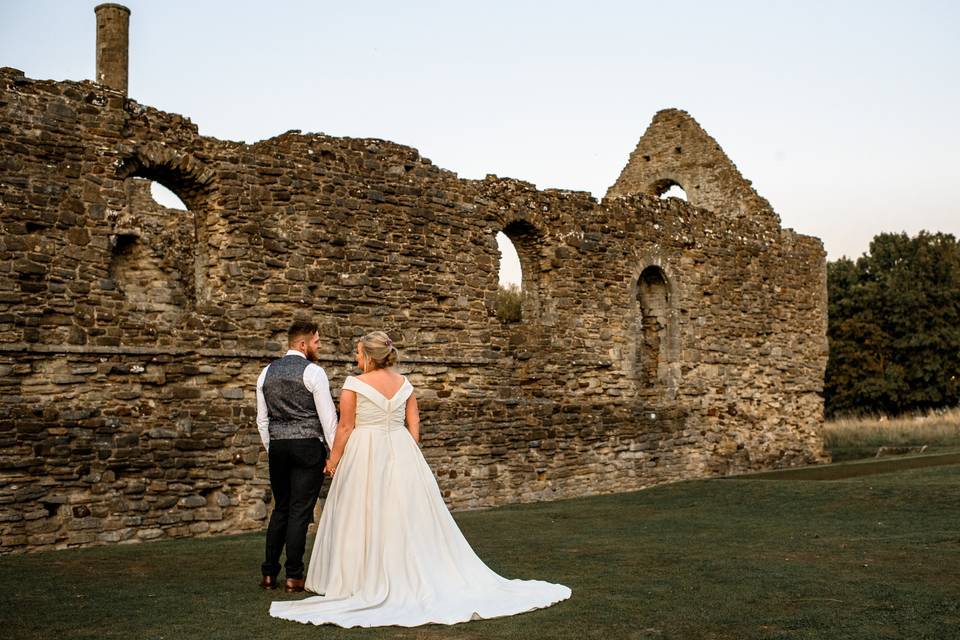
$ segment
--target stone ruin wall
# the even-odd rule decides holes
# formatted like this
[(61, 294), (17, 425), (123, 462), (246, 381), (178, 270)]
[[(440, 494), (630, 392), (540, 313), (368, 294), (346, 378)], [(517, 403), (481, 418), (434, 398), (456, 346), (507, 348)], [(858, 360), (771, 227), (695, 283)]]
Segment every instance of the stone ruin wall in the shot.
[[(738, 200), (702, 208), (624, 184), (600, 202), (583, 193), (544, 189), (513, 179), (465, 180), (432, 164), (414, 149), (383, 141), (291, 132), (251, 145), (203, 137), (187, 118), (151, 109), (92, 82), (35, 81), (12, 69), (1, 69), (0, 82), (0, 553), (253, 530), (264, 526), (270, 500), (266, 461), (255, 426), (254, 384), (260, 368), (284, 351), (283, 334), (294, 312), (307, 312), (319, 322), (326, 367), (335, 393), (352, 369), (353, 342), (365, 332), (382, 328), (394, 335), (423, 409), (424, 453), (451, 508), (464, 509), (632, 490), (668, 481), (823, 461), (821, 388), (826, 356), (825, 256), (820, 241), (781, 229), (773, 212), (754, 215)], [(499, 257), (494, 235), (501, 230), (515, 240), (524, 272), (523, 322), (503, 325), (494, 317)], [(164, 209), (150, 199), (147, 180), (157, 180), (178, 194), (190, 211)], [(661, 137), (655, 121), (641, 146)], [(693, 128), (689, 115), (668, 112)]]

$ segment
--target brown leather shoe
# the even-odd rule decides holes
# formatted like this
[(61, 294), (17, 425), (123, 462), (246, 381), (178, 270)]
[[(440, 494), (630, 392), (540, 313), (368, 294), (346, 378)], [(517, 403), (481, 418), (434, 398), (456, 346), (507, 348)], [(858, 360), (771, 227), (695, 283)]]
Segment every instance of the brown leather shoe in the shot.
[(264, 575), (260, 583), (260, 587), (263, 589), (276, 589), (278, 585), (277, 578), (274, 576)]
[(298, 579), (288, 578), (285, 582), (285, 590), (287, 593), (304, 592), (305, 579)]

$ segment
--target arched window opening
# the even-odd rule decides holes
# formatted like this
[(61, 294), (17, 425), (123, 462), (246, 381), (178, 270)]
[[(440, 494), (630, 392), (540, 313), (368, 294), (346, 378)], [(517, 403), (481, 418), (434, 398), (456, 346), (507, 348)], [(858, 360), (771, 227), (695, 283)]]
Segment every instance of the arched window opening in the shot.
[(668, 188), (665, 192), (660, 195), (660, 199), (665, 200), (669, 198), (674, 198), (687, 202), (687, 197), (686, 193), (679, 185), (675, 184)]
[(501, 231), (496, 234), (498, 249), (500, 254), (499, 277), (499, 286), (504, 287), (514, 286), (519, 290), (521, 286), (522, 274), (522, 269), (519, 256), (515, 247), (509, 237)]
[(169, 209), (173, 209), (187, 212), (188, 208), (179, 197), (172, 191), (158, 182), (152, 181), (150, 185), (150, 191), (152, 198), (157, 205)]
[(153, 256), (162, 259), (164, 270), (174, 273), (188, 303), (199, 303), (209, 299), (208, 271), (210, 267), (208, 215), (215, 193), (214, 174), (195, 158), (162, 145), (147, 144), (120, 164), (117, 173), (119, 177), (125, 179), (127, 202), (122, 222), (118, 221), (118, 232), (126, 232), (128, 227)]
[(174, 325), (181, 320), (183, 311), (196, 296), (196, 256), (197, 236), (195, 215), (172, 190), (157, 182), (141, 177), (129, 177), (124, 182), (126, 202), (116, 222), (111, 240), (112, 256), (110, 267), (110, 278), (119, 292), (129, 305), (129, 316), (133, 322), (138, 318), (145, 324)]
[(652, 189), (654, 194), (663, 200), (670, 198), (676, 198), (685, 201), (689, 201), (686, 192), (680, 184), (674, 180), (670, 179), (664, 179), (655, 183)]
[(658, 386), (666, 382), (670, 365), (668, 357), (670, 311), (669, 288), (666, 277), (662, 269), (656, 266), (649, 266), (643, 270), (638, 281), (637, 292), (637, 299), (640, 305), (641, 317), (638, 355), (640, 378), (646, 386)]
[(536, 317), (538, 281), (537, 257), (539, 253), (539, 234), (531, 224), (523, 221), (513, 221), (496, 234), (496, 241), (500, 256), (498, 271), (498, 292), (496, 308), (496, 315), (503, 323), (513, 323)]
[(498, 280), (499, 284), (496, 308), (496, 315), (503, 323), (518, 322), (522, 319), (522, 269), (518, 253), (513, 243), (507, 235), (501, 231), (496, 234), (496, 240), (500, 256)]

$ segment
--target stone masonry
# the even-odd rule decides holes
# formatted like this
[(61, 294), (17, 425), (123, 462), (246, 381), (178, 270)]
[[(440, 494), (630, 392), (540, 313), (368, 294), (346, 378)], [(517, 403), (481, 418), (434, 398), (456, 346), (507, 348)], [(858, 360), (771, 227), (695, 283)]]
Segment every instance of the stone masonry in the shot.
[[(670, 481), (823, 461), (821, 389), (826, 357), (825, 253), (819, 240), (782, 229), (775, 214), (688, 113), (658, 112), (616, 184), (599, 203), (587, 193), (537, 189), (529, 183), (506, 178), (460, 179), (406, 147), (383, 141), (290, 132), (250, 145), (200, 136), (190, 120), (139, 104), (101, 83), (37, 81), (3, 67), (0, 83), (0, 553), (255, 530), (264, 526), (270, 498), (265, 459), (255, 426), (254, 385), (260, 367), (284, 352), (284, 332), (294, 314), (308, 314), (320, 323), (324, 365), (336, 393), (351, 368), (354, 343), (364, 332), (382, 328), (394, 336), (423, 411), (424, 452), (452, 509), (464, 509), (632, 490)], [(495, 234), (510, 235), (521, 257), (524, 291), (522, 322), (503, 324), (495, 316), (499, 263)], [(189, 210), (165, 209), (150, 198), (150, 180), (177, 193)], [(685, 189), (691, 202), (656, 197), (674, 182)]]

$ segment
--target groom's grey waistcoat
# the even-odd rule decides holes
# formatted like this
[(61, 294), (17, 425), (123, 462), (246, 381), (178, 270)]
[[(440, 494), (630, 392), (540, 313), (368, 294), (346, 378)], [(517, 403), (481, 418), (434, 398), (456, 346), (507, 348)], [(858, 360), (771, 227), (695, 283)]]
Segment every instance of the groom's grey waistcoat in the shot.
[(313, 395), (306, 387), (303, 380), (304, 371), (311, 364), (306, 358), (295, 355), (288, 355), (271, 363), (267, 370), (262, 387), (264, 399), (268, 408), (269, 424), (269, 435), (271, 440), (303, 438), (323, 438), (322, 429)]

